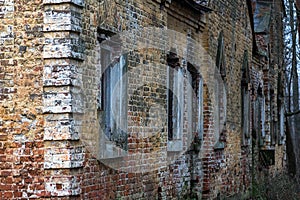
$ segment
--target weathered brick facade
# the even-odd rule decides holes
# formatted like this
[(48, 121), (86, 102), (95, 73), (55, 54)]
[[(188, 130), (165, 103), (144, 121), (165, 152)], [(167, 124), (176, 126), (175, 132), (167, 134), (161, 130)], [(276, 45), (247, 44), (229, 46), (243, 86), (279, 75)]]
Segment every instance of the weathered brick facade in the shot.
[[(282, 17), (271, 12), (270, 24), (264, 32), (257, 31), (256, 16), (256, 4), (251, 1), (233, 0), (217, 0), (210, 3), (201, 3), (190, 0), (41, 0), (32, 1), (15, 0), (0, 0), (0, 105), (0, 164), (1, 174), (0, 191), (1, 199), (35, 198), (56, 199), (178, 199), (186, 198), (209, 199), (229, 197), (236, 194), (250, 195), (253, 174), (259, 175), (261, 171), (276, 174), (285, 170), (284, 127), (281, 120), (283, 74), (282, 57)], [(281, 0), (276, 0), (275, 4), (270, 3), (271, 9), (282, 12)]]

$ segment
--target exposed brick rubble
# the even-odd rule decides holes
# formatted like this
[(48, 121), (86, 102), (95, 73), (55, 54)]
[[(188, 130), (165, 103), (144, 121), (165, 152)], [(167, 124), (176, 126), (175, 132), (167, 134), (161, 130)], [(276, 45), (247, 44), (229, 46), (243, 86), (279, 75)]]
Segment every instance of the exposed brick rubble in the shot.
[[(116, 0), (0, 0), (0, 170), (0, 199), (27, 199), (31, 198), (52, 199), (163, 199), (191, 198), (204, 199), (224, 198), (235, 195), (250, 195), (252, 175), (267, 171), (270, 175), (285, 171), (285, 158), (284, 127), (281, 127), (282, 88), (284, 79), (282, 61), (282, 20), (278, 14), (271, 17), (267, 32), (255, 32), (256, 5), (254, 1), (230, 0), (203, 1), (185, 0), (136, 0), (132, 1)], [(115, 97), (124, 100), (112, 106), (122, 127), (116, 130), (117, 136), (105, 129), (108, 121), (105, 94), (108, 94), (101, 76), (106, 73), (104, 67), (105, 61), (125, 70), (128, 85), (124, 85)], [(168, 87), (182, 88), (175, 98), (182, 100), (172, 102)], [(283, 9), (280, 0), (276, 0), (274, 4), (270, 3), (271, 8), (279, 11)], [(179, 115), (182, 121), (168, 122), (171, 108), (173, 117)], [(180, 78), (179, 73), (185, 74), (176, 86), (175, 77)], [(182, 113), (173, 107), (176, 103), (182, 107)], [(211, 82), (217, 90), (210, 90)], [(177, 149), (184, 153), (176, 155)], [(120, 50), (125, 54), (120, 58)], [(168, 71), (166, 65), (172, 66)]]

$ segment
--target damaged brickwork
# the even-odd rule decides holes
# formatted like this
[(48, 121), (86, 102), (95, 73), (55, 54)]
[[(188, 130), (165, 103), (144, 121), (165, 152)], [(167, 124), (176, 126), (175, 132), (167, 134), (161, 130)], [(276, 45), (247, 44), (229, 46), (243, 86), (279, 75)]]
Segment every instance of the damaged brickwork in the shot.
[[(178, 199), (185, 198), (206, 199), (223, 198), (238, 194), (250, 195), (252, 175), (264, 172), (274, 174), (282, 172), (285, 168), (284, 128), (281, 123), (282, 65), (281, 54), (282, 32), (278, 35), (276, 31), (282, 30), (281, 17), (274, 14), (270, 21), (270, 31), (258, 32), (254, 19), (258, 8), (252, 1), (232, 0), (225, 1), (219, 0), (208, 3), (190, 0), (136, 0), (132, 1), (118, 0), (38, 0), (34, 1), (16, 0), (0, 0), (0, 157), (0, 199), (34, 198), (51, 199)], [(218, 70), (219, 83), (214, 86), (225, 89), (211, 94), (208, 80), (203, 80), (206, 74), (212, 75), (215, 66)], [(118, 95), (109, 90), (113, 81), (119, 86)], [(269, 6), (281, 12), (280, 0)], [(110, 101), (107, 96), (118, 97), (119, 101)], [(117, 82), (110, 73), (123, 78)], [(114, 123), (118, 120), (120, 126), (116, 128)], [(173, 35), (167, 34), (166, 30), (172, 30)], [(120, 57), (120, 48), (125, 52)], [(115, 119), (111, 119), (112, 114), (116, 114)], [(155, 31), (148, 27), (156, 27)]]

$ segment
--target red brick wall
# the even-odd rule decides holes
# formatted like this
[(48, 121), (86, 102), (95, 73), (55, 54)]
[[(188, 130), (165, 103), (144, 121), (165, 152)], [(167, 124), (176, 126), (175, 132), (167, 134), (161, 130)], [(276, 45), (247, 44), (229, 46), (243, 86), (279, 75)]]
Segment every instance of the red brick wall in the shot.
[[(130, 1), (108, 0), (103, 1), (81, 0), (7, 1), (0, 1), (1, 34), (0, 39), (0, 157), (1, 179), (0, 190), (2, 199), (33, 198), (76, 199), (125, 199), (204, 198), (228, 197), (238, 193), (248, 194), (251, 182), (251, 170), (259, 168), (259, 148), (252, 152), (251, 139), (248, 145), (242, 145), (241, 98), (241, 81), (244, 50), (248, 51), (252, 88), (257, 89), (259, 82), (267, 83), (270, 75), (266, 62), (260, 57), (253, 59), (252, 46), (252, 33), (247, 4), (243, 0), (215, 1), (208, 6), (213, 10), (207, 13), (180, 1)], [(203, 108), (204, 124), (203, 141), (199, 153), (195, 148), (198, 143), (188, 143), (196, 131), (189, 135), (188, 124), (184, 123), (182, 137), (184, 153), (169, 163), (165, 155), (171, 156), (173, 152), (167, 152), (167, 125), (158, 131), (154, 128), (160, 127), (158, 118), (152, 121), (154, 129), (147, 129), (143, 123), (152, 119), (147, 113), (138, 110), (141, 102), (128, 101), (128, 144), (130, 156), (109, 159), (104, 161), (100, 159), (106, 147), (101, 134), (101, 116), (97, 110), (100, 62), (98, 34), (100, 29), (116, 34), (128, 31), (126, 35), (121, 35), (122, 47), (128, 54), (129, 95), (133, 96), (136, 87), (143, 79), (153, 83), (150, 88), (135, 96), (150, 99), (149, 94), (157, 97), (158, 107), (157, 115), (164, 119), (166, 114), (161, 107), (166, 108), (165, 90), (161, 85), (166, 84), (167, 73), (165, 69), (166, 59), (170, 46), (179, 56), (182, 67), (185, 66), (183, 57), (188, 51), (188, 59), (204, 76)], [(214, 70), (218, 44), (218, 37), (222, 30), (224, 37), (224, 55), (226, 74), (224, 79), (226, 95), (226, 123), (220, 139), (215, 137), (216, 121), (212, 94), (209, 87), (211, 75)], [(271, 173), (281, 172), (284, 163), (284, 145), (275, 145), (276, 158), (275, 165), (270, 168)], [(166, 29), (175, 31), (179, 35), (162, 35)], [(224, 144), (223, 148), (215, 149), (215, 143), (219, 140)], [(143, 46), (137, 41), (143, 41), (154, 46)], [(277, 87), (275, 75), (270, 83)], [(141, 29), (154, 26), (162, 29)], [(274, 73), (280, 72), (280, 67), (276, 67)], [(118, 170), (110, 166), (115, 162)], [(184, 120), (188, 117), (185, 107)], [(133, 26), (141, 31), (133, 32)], [(142, 133), (151, 137), (139, 137)], [(253, 92), (252, 97), (253, 101), (257, 93)], [(144, 152), (143, 156), (139, 156), (138, 152)], [(190, 47), (195, 48), (191, 54)]]
[(0, 39), (0, 130), (0, 154), (1, 159), (0, 164), (1, 171), (0, 192), (0, 199), (11, 199), (35, 197), (40, 197), (45, 195), (44, 177), (44, 157), (43, 128), (44, 124), (42, 112), (42, 85), (43, 57), (42, 53), (44, 40), (42, 29), (43, 25), (43, 15), (41, 1), (0, 1), (1, 34)]

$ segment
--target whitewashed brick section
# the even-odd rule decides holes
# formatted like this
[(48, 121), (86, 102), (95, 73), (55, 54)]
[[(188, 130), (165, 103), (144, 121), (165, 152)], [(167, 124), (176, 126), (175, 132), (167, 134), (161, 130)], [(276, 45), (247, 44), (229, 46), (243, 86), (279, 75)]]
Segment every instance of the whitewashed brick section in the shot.
[(80, 184), (80, 180), (78, 180), (78, 178), (74, 176), (69, 176), (57, 177), (51, 176), (53, 177), (46, 178), (47, 180), (45, 184), (45, 189), (46, 191), (51, 193), (52, 196), (64, 196), (77, 195), (81, 193)]
[(66, 86), (64, 87), (53, 87), (45, 88), (44, 96), (43, 101), (44, 99), (44, 107), (43, 112), (46, 113), (58, 113), (56, 114), (64, 113), (82, 113), (83, 111), (83, 107), (81, 90), (82, 89), (73, 87)]
[(68, 114), (62, 115), (49, 114), (45, 116), (45, 125), (44, 140), (79, 140), (79, 135), (80, 125), (78, 121), (74, 120), (72, 116)]
[(78, 67), (76, 64), (69, 64), (71, 63), (66, 61), (61, 63), (49, 62), (51, 63), (45, 65), (44, 67), (44, 71), (43, 80), (44, 86), (60, 86), (69, 85), (76, 86), (80, 87), (82, 84), (82, 76)]
[(47, 5), (46, 7), (45, 5), (44, 20), (44, 25), (43, 30), (44, 32), (53, 31), (71, 31), (80, 32), (82, 31), (82, 27), (81, 22), (82, 21), (81, 16), (81, 11), (82, 10), (77, 7), (71, 5), (65, 6), (58, 6), (52, 7), (54, 6)]
[(82, 40), (80, 39), (78, 35), (74, 34), (70, 34), (69, 37), (65, 37), (59, 38), (55, 37), (54, 38), (52, 34), (45, 34), (45, 44), (43, 54), (44, 58), (71, 58), (76, 59), (83, 60), (84, 44)]
[(72, 112), (72, 96), (70, 92), (71, 88), (69, 87), (62, 87), (60, 88), (46, 88), (47, 91), (44, 92), (44, 113), (68, 113)]
[(1, 32), (0, 33), (0, 38), (12, 38), (14, 37), (13, 32), (13, 26), (9, 25), (5, 25), (7, 26), (3, 26), (3, 28)]
[(13, 18), (14, 12), (14, 0), (0, 0), (0, 18)]
[(81, 114), (84, 113), (83, 106), (84, 102), (83, 104), (83, 93), (81, 88), (77, 87), (73, 87), (71, 88), (72, 98), (72, 109), (73, 113), (77, 114)]
[(81, 194), (81, 179), (70, 174), (63, 173), (61, 170), (79, 168), (83, 166), (85, 152), (83, 147), (78, 145), (80, 125), (79, 121), (74, 119), (76, 115), (82, 113), (82, 73), (79, 69), (80, 63), (83, 59), (83, 54), (85, 45), (80, 37), (82, 30), (82, 9), (84, 5), (84, 0), (43, 0), (43, 6), (44, 10), (43, 17), (43, 32), (45, 40), (43, 50), (44, 65), (43, 76), (43, 101), (44, 123), (44, 139), (45, 143), (44, 156), (44, 168), (50, 174), (56, 176), (45, 177), (45, 189), (52, 197), (65, 197)]
[(46, 148), (45, 150), (44, 157), (45, 161), (44, 162), (44, 168), (47, 169), (62, 169), (66, 168), (66, 169), (82, 167), (83, 166), (84, 158), (84, 149), (81, 145), (77, 147), (62, 148), (56, 147)]

